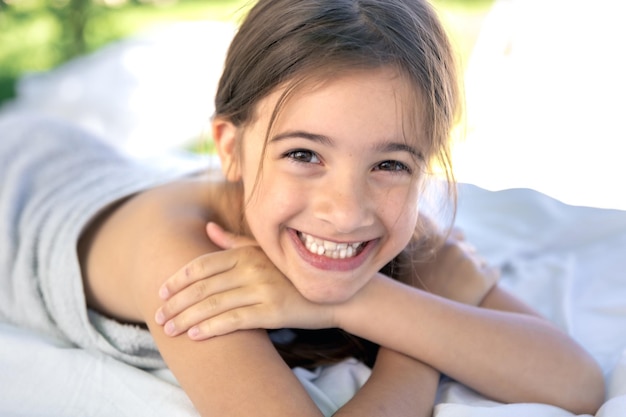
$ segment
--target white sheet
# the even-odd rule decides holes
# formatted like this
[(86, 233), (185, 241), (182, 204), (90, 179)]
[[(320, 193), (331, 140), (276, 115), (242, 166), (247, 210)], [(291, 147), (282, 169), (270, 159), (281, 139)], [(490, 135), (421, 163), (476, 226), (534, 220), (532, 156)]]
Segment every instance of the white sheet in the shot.
[[(597, 417), (621, 417), (626, 409), (626, 259), (626, 212), (568, 206), (535, 191), (521, 189), (493, 192), (469, 185), (462, 185), (458, 222), (470, 240), (494, 263), (504, 269), (502, 283), (569, 333), (592, 353), (604, 370), (608, 386), (607, 400)], [(5, 325), (0, 325), (0, 415), (49, 416), (79, 415), (84, 416), (130, 415), (195, 415), (190, 404), (168, 371), (149, 373), (114, 360), (98, 352), (81, 351), (68, 346), (59, 346), (41, 336)], [(540, 404), (501, 404), (491, 401), (452, 381), (445, 381), (441, 386), (435, 416), (528, 417), (571, 416), (572, 414), (554, 407)], [(368, 376), (368, 370), (353, 361), (315, 372), (296, 370), (298, 376), (327, 415), (346, 401)]]
[[(526, 189), (515, 189), (493, 192), (471, 185), (462, 185), (460, 195), (460, 204), (457, 223), (466, 233), (467, 237), (492, 264), (500, 266), (503, 272), (502, 284), (534, 307), (568, 333), (592, 353), (604, 370), (608, 388), (607, 400), (597, 416), (623, 416), (626, 409), (626, 259), (626, 211), (570, 206), (535, 191)], [(446, 383), (442, 388), (444, 404), (437, 406), (437, 416), (567, 416), (572, 414), (544, 405), (501, 405), (485, 400), (478, 395), (454, 383)]]
[[(626, 212), (568, 206), (535, 191), (519, 189), (492, 192), (469, 184), (461, 187), (458, 222), (469, 238), (489, 260), (503, 268), (505, 285), (567, 331), (592, 353), (604, 370), (608, 386), (607, 400), (597, 417), (622, 417), (626, 405)], [(178, 26), (122, 43), (44, 75), (26, 78), (20, 88), (20, 98), (0, 112), (41, 111), (75, 121), (109, 138), (120, 147), (137, 156), (150, 157), (167, 155), (201, 131), (211, 112), (210, 95), (232, 27), (220, 24), (195, 24), (188, 26)], [(109, 416), (113, 415), (190, 416), (196, 413), (168, 371), (149, 373), (113, 360), (97, 352), (80, 351), (23, 330), (0, 323), (0, 416)], [(451, 381), (445, 381), (441, 387), (435, 416), (528, 417), (571, 416), (569, 412), (540, 404), (500, 404), (490, 401)], [(344, 402), (367, 376), (367, 370), (352, 361), (314, 373), (300, 370), (296, 372), (327, 416)], [(179, 163), (180, 159), (168, 158), (163, 161)], [(207, 36), (216, 42), (207, 47)], [(171, 80), (184, 83), (175, 86)]]

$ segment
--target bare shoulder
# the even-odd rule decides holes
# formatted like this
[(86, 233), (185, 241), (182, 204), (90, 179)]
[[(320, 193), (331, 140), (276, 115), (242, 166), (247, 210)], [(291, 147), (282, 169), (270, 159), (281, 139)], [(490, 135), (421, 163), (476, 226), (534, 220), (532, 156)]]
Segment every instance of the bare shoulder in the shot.
[(503, 288), (499, 285), (494, 285), (481, 302), (480, 306), (486, 308), (503, 311), (520, 313), (533, 316), (542, 317), (541, 314), (536, 311), (530, 306)]
[(88, 304), (103, 313), (124, 321), (143, 322), (129, 287), (143, 281), (141, 285), (157, 286), (186, 262), (203, 253), (214, 250), (204, 231), (204, 226), (208, 220), (219, 220), (223, 215), (226, 203), (220, 200), (225, 198), (222, 184), (202, 177), (183, 179), (133, 195), (107, 208), (85, 231), (79, 245), (79, 250)]
[[(184, 334), (177, 337), (167, 337), (154, 320), (154, 314), (162, 302), (158, 296), (158, 288), (172, 274), (194, 258), (215, 250), (205, 233), (205, 225), (208, 220), (216, 220), (228, 225), (229, 221), (240, 217), (228, 196), (230, 189), (198, 178), (170, 184), (132, 196), (112, 207), (95, 222), (86, 233), (80, 248), (83, 261), (84, 278), (88, 302), (91, 307), (119, 320), (146, 323), (164, 359), (198, 410), (201, 415), (221, 415), (234, 413), (238, 415), (317, 415), (316, 408), (293, 374), (279, 356), (265, 332), (260, 330), (242, 331), (200, 342), (193, 341)], [(258, 404), (265, 402), (259, 414)], [(241, 397), (249, 400), (242, 403)], [(291, 392), (286, 398), (284, 392)]]

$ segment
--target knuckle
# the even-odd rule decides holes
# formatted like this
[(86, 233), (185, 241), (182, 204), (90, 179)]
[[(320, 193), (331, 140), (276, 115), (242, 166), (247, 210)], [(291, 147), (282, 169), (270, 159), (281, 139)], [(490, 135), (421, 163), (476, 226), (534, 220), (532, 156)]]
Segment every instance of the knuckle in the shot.
[(186, 280), (189, 280), (192, 275), (193, 275), (192, 270), (193, 272), (194, 264), (193, 263), (186, 265), (184, 268), (184, 276)]
[(241, 314), (240, 312), (236, 310), (229, 311), (228, 318), (231, 323), (236, 324), (241, 321)]
[(207, 298), (207, 306), (210, 311), (217, 311), (220, 307), (221, 304), (219, 298), (220, 297), (214, 296), (212, 297)]
[(166, 317), (172, 317), (184, 311), (184, 301), (179, 297), (174, 297), (169, 300), (163, 305), (162, 310)]
[(228, 313), (227, 317), (229, 324), (233, 327), (238, 328), (243, 322), (243, 313), (239, 310), (232, 310)]
[(194, 300), (200, 300), (206, 297), (209, 293), (208, 282), (205, 281), (207, 280), (200, 280), (193, 284), (192, 289), (192, 295)]
[(191, 283), (204, 276), (205, 266), (205, 262), (204, 257), (200, 257), (193, 260), (186, 265), (183, 269), (181, 276), (185, 283)]
[(186, 265), (184, 268), (183, 273), (184, 281), (187, 282), (191, 282), (196, 275), (196, 272), (198, 268), (197, 262), (194, 260)]
[(194, 305), (194, 309), (195, 308), (198, 315), (206, 318), (214, 316), (219, 313), (220, 308), (221, 304), (217, 296), (210, 296), (212, 297), (207, 297), (202, 300), (198, 303)]
[(173, 315), (173, 314), (176, 310), (174, 306), (174, 302), (172, 300), (168, 300), (161, 308), (161, 311), (165, 317), (169, 317)]

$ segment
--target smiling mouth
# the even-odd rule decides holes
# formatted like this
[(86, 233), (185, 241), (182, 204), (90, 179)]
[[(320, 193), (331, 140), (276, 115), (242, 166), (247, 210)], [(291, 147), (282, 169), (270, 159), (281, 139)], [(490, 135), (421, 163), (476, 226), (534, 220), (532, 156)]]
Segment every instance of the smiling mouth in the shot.
[(301, 232), (297, 232), (299, 238), (309, 252), (321, 256), (333, 259), (345, 259), (357, 256), (363, 249), (367, 242), (345, 243), (341, 243), (324, 240)]

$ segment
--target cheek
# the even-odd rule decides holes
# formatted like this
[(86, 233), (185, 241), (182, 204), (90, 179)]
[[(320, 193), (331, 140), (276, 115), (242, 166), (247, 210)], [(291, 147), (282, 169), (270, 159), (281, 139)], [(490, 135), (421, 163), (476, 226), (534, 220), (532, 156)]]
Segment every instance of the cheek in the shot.
[[(251, 214), (259, 217), (270, 216), (270, 218), (276, 218), (286, 214), (290, 208), (299, 204), (302, 200), (306, 198), (301, 186), (294, 185), (274, 173), (268, 172), (264, 172), (252, 189), (248, 190), (246, 194), (248, 205), (248, 210)], [(259, 210), (264, 213), (251, 213), (255, 210)]]
[(404, 191), (399, 190), (396, 192), (387, 194), (380, 204), (385, 212), (384, 216), (389, 224), (398, 224), (398, 227), (405, 227), (412, 224), (414, 227), (417, 220), (418, 214), (419, 199), (418, 192), (414, 190)]
[(294, 215), (302, 211), (302, 202), (308, 198), (300, 188), (292, 186), (287, 182), (280, 179), (280, 176), (265, 172), (254, 187), (246, 192), (246, 199), (245, 217), (251, 232), (258, 242), (267, 253), (272, 252), (272, 247), (276, 244), (283, 225), (289, 221)]
[(417, 193), (402, 193), (389, 199), (384, 203), (386, 207), (385, 221), (390, 234), (393, 240), (400, 250), (404, 248), (413, 236), (415, 231), (419, 214), (419, 201)]

